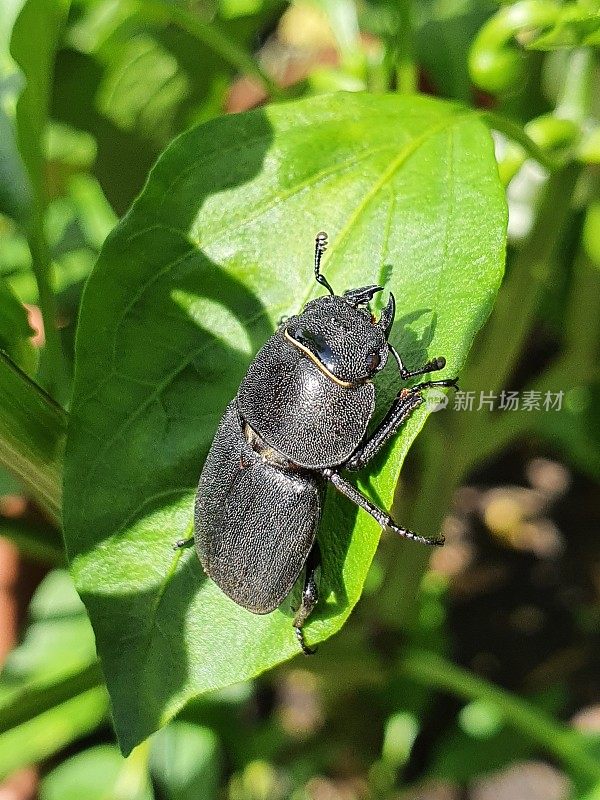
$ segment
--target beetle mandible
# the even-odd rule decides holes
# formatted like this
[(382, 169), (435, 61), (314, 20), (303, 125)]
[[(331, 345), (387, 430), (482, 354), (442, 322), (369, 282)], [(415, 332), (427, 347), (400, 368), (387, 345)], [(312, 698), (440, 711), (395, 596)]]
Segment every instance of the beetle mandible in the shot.
[(290, 592), (302, 570), (306, 567), (301, 601), (292, 623), (300, 646), (305, 654), (315, 652), (305, 644), (302, 627), (318, 601), (319, 592), (315, 574), (321, 559), (316, 536), (328, 483), (369, 514), (383, 527), (409, 539), (429, 545), (442, 545), (444, 539), (423, 537), (397, 524), (339, 473), (343, 470), (353, 471), (363, 469), (423, 401), (422, 390), (433, 386), (456, 387), (456, 379), (430, 380), (400, 391), (374, 432), (367, 436), (367, 427), (375, 407), (375, 388), (371, 380), (385, 365), (390, 352), (404, 381), (446, 367), (444, 357), (434, 358), (418, 369), (407, 370), (398, 352), (388, 341), (395, 315), (395, 301), (392, 293), (378, 320), (368, 311), (368, 302), (384, 288), (373, 284), (336, 295), (320, 269), (328, 237), (323, 231), (316, 236), (314, 264), (315, 278), (330, 294), (308, 302), (303, 311), (282, 323), (253, 360), (234, 400), (226, 408), (206, 460), (196, 494), (193, 538), (176, 542), (175, 548), (194, 544), (205, 572), (234, 602), (258, 615), (275, 610)]

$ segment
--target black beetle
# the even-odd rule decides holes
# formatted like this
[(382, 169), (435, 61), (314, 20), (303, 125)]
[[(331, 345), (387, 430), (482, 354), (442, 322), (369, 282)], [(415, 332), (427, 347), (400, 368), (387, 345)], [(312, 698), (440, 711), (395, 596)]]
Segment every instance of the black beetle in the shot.
[(256, 614), (270, 613), (283, 602), (306, 564), (302, 600), (292, 623), (304, 654), (315, 652), (305, 645), (302, 627), (319, 598), (315, 572), (321, 560), (316, 538), (327, 482), (389, 529), (409, 539), (431, 545), (442, 545), (444, 540), (419, 536), (397, 524), (342, 476), (339, 471), (363, 469), (423, 400), (422, 390), (433, 386), (456, 387), (456, 379), (429, 381), (401, 390), (377, 428), (368, 438), (365, 434), (375, 406), (375, 390), (371, 378), (383, 368), (391, 351), (403, 380), (444, 368), (445, 358), (435, 358), (416, 370), (408, 370), (388, 339), (396, 313), (393, 294), (377, 321), (366, 306), (382, 287), (375, 285), (349, 290), (338, 297), (320, 271), (320, 262), (327, 245), (327, 235), (321, 231), (316, 238), (314, 270), (316, 279), (330, 294), (309, 302), (301, 313), (284, 321), (253, 360), (234, 400), (227, 407), (212, 444), (201, 475), (196, 496), (193, 539), (177, 541), (176, 548), (194, 543), (205, 572), (233, 601)]

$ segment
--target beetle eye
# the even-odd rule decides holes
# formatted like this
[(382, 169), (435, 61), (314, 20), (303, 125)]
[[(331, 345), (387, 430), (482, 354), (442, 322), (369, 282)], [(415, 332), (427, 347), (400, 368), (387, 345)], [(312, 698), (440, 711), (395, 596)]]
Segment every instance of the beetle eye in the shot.
[(378, 352), (373, 352), (375, 353), (371, 353), (367, 356), (366, 363), (367, 369), (369, 373), (375, 372), (380, 363), (380, 356)]

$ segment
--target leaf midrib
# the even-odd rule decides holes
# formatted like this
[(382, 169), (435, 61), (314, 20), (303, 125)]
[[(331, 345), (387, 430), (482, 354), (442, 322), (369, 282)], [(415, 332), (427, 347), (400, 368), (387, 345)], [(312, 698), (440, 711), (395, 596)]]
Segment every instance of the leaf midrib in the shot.
[[(425, 129), (421, 134), (413, 139), (404, 146), (388, 167), (363, 197), (338, 234), (332, 246), (328, 249), (329, 257), (326, 263), (329, 270), (334, 271), (337, 262), (342, 251), (340, 246), (348, 236), (358, 220), (370, 203), (391, 180), (399, 169), (418, 151), (421, 146), (441, 132), (451, 129), (463, 120), (468, 119), (471, 115), (461, 114), (443, 120), (437, 124)], [(310, 288), (304, 298), (304, 304), (309, 300), (314, 288), (314, 281), (310, 280)]]

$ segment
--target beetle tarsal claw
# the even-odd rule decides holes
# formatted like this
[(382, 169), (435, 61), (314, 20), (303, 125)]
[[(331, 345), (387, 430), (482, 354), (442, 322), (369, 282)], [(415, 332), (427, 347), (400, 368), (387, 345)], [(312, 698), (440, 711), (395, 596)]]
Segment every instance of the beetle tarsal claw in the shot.
[(294, 626), (296, 637), (305, 656), (312, 655), (317, 652), (317, 648), (311, 648), (306, 645), (301, 627)]
[(172, 548), (174, 551), (178, 551), (182, 549), (185, 549), (194, 545), (194, 536), (184, 539), (179, 539), (172, 544)]
[(435, 537), (428, 537), (422, 536), (404, 528), (402, 528), (390, 520), (386, 525), (389, 529), (405, 538), (430, 546), (443, 546), (445, 542), (445, 536)]

